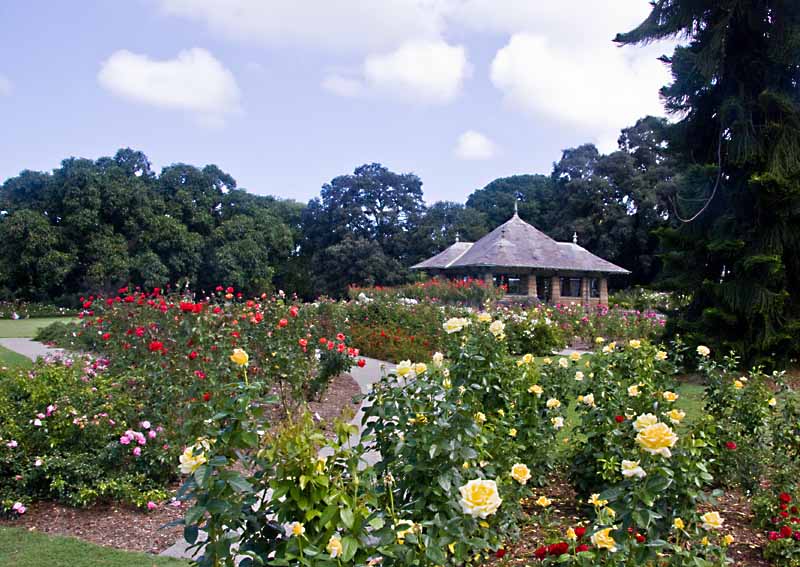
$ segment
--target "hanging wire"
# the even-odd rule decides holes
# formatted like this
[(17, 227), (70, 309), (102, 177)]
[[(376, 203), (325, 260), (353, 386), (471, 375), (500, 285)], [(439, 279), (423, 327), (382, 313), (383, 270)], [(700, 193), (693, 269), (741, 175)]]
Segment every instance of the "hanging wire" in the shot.
[[(718, 142), (717, 156), (718, 164), (718, 171), (715, 183), (711, 194), (699, 211), (689, 218), (685, 219), (681, 217), (678, 211), (677, 200), (672, 197), (672, 202), (676, 218), (681, 222), (687, 224), (695, 220), (707, 209), (714, 198), (720, 185), (722, 177), (722, 148), (723, 132), (721, 127)], [(702, 200), (700, 199), (680, 199), (685, 201), (696, 200)]]

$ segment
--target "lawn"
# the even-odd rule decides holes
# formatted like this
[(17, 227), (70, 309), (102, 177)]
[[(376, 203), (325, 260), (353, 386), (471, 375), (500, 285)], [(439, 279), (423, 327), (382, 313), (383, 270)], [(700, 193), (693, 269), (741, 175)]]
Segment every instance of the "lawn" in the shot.
[(31, 338), (35, 336), (38, 330), (55, 322), (67, 322), (74, 318), (68, 317), (46, 317), (44, 318), (36, 318), (15, 320), (5, 319), (0, 320), (0, 338)]
[(22, 355), (1, 346), (0, 347), (0, 367), (5, 367), (28, 368), (32, 366), (32, 361), (28, 358)]
[(190, 562), (169, 558), (161, 557), (140, 553), (133, 553), (94, 545), (74, 538), (48, 535), (15, 528), (0, 528), (0, 565), (20, 567), (104, 567), (187, 567)]

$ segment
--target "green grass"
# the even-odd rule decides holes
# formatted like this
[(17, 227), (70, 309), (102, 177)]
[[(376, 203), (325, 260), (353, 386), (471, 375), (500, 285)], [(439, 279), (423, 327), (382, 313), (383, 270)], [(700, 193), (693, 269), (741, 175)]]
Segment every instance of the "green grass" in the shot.
[(0, 367), (19, 368), (29, 368), (32, 366), (32, 362), (29, 358), (1, 346), (0, 347)]
[(69, 537), (50, 536), (17, 528), (0, 528), (0, 565), (20, 567), (187, 567), (189, 562), (170, 558), (166, 558), (140, 553), (134, 553), (102, 547)]
[(45, 318), (39, 318), (12, 320), (6, 319), (0, 320), (0, 338), (34, 338), (38, 330), (55, 322), (67, 322), (74, 318), (68, 317), (47, 317)]

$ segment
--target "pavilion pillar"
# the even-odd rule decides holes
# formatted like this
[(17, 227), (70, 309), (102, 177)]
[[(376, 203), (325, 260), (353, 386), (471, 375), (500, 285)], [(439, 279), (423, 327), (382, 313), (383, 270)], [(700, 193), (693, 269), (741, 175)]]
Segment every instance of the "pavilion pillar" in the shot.
[(589, 287), (589, 277), (581, 277), (581, 288), (580, 292), (581, 298), (581, 305), (588, 306), (589, 304), (589, 298), (590, 294)]
[(537, 283), (535, 271), (528, 274), (528, 290), (527, 295), (534, 298), (538, 296)]
[(551, 291), (551, 304), (557, 304), (561, 302), (560, 276), (557, 275), (552, 276)]
[(493, 277), (492, 272), (486, 272), (483, 277), (484, 281), (487, 285), (493, 285)]
[(599, 286), (599, 292), (600, 296), (599, 300), (600, 304), (608, 306), (608, 291), (607, 278), (604, 277), (600, 279)]

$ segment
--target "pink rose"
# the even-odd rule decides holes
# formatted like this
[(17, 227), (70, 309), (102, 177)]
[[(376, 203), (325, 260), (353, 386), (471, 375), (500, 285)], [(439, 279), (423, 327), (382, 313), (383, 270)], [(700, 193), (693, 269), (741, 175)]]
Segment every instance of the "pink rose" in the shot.
[(127, 445), (130, 443), (130, 438), (126, 436), (122, 436), (119, 440), (120, 444)]
[(139, 457), (141, 454), (141, 448), (137, 446), (133, 450), (133, 455), (137, 457)]

